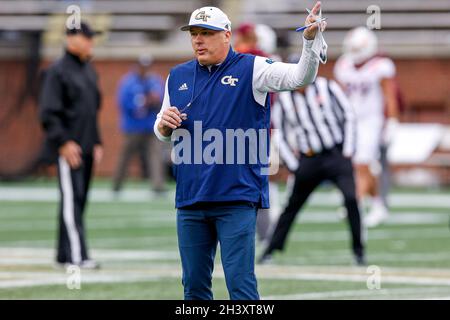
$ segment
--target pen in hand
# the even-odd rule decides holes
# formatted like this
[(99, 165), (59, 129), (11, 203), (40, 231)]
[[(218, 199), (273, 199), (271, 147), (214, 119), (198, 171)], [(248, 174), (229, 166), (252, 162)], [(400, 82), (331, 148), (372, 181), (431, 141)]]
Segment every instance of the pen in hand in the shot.
[(319, 19), (314, 22), (304, 26), (298, 28), (294, 31), (298, 32), (302, 31), (313, 25), (317, 23), (323, 22), (324, 21), (328, 19), (326, 18), (323, 18)]

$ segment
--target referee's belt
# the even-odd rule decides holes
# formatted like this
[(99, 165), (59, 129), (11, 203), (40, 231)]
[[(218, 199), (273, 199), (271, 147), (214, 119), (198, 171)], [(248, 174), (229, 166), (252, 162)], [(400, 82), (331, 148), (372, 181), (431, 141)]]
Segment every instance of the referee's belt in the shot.
[(342, 144), (337, 144), (333, 146), (333, 147), (321, 150), (320, 152), (315, 152), (311, 149), (309, 149), (306, 153), (302, 152), (301, 151), (301, 156), (306, 157), (313, 157), (322, 154), (326, 154), (330, 153), (334, 151), (342, 152)]
[(309, 150), (305, 153), (302, 152), (301, 155), (303, 157), (312, 157), (318, 154), (316, 153), (314, 153), (311, 149)]

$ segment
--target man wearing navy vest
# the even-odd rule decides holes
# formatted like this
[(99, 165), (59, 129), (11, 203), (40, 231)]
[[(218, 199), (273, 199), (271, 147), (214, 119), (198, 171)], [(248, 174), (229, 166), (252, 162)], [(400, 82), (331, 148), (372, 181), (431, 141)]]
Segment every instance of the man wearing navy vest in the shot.
[[(304, 43), (301, 58), (297, 64), (287, 64), (247, 54), (236, 53), (231, 46), (231, 24), (226, 14), (216, 7), (204, 7), (194, 11), (187, 26), (181, 27), (182, 31), (189, 31), (195, 59), (176, 66), (172, 69), (166, 82), (164, 100), (154, 127), (155, 135), (162, 141), (175, 141), (172, 156), (176, 181), (177, 234), (183, 272), (184, 298), (198, 300), (213, 299), (212, 288), (212, 275), (217, 245), (220, 242), (221, 258), (230, 299), (237, 300), (255, 300), (259, 298), (254, 270), (255, 248), (255, 229), (257, 208), (269, 208), (267, 162), (261, 154), (268, 156), (267, 137), (260, 133), (268, 133), (270, 125), (268, 93), (295, 89), (313, 82), (317, 73), (319, 60), (324, 57), (326, 46), (322, 34), (325, 27), (323, 22), (313, 23), (319, 19), (320, 5), (318, 1), (306, 19), (306, 24), (314, 23), (303, 32)], [(245, 132), (243, 144), (234, 139)]]

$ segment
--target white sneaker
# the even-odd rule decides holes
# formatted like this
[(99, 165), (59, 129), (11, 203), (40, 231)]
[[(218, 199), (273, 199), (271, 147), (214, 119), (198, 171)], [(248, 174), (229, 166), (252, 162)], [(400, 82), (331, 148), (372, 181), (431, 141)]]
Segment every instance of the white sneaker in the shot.
[(365, 217), (364, 222), (365, 226), (369, 228), (372, 228), (377, 226), (384, 222), (387, 218), (388, 218), (389, 214), (386, 208), (379, 208), (375, 210), (371, 210), (371, 212)]
[(54, 264), (54, 268), (58, 270), (66, 270), (71, 267), (75, 266), (81, 269), (90, 270), (96, 270), (100, 269), (100, 264), (94, 260), (88, 259), (89, 260), (84, 260), (81, 262), (77, 264), (71, 263), (61, 263), (57, 262)]
[(83, 260), (79, 265), (79, 266), (81, 269), (94, 270), (100, 269), (100, 264), (94, 260), (89, 259), (87, 260)]

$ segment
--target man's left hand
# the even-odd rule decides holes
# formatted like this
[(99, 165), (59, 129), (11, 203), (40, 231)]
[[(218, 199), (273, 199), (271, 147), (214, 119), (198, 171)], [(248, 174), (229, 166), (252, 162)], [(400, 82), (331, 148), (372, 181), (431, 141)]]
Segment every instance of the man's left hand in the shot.
[[(303, 33), (304, 38), (308, 40), (312, 40), (314, 39), (319, 28), (323, 31), (324, 31), (326, 26), (326, 21), (314, 24), (306, 29)], [(306, 19), (305, 24), (306, 25), (313, 23), (319, 19), (320, 17), (319, 15), (321, 7), (321, 3), (319, 0), (315, 5)]]

